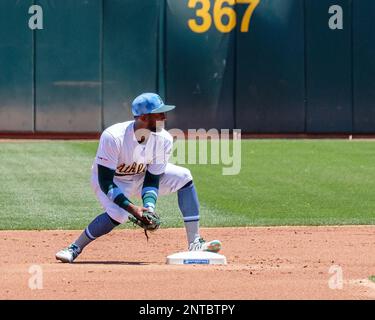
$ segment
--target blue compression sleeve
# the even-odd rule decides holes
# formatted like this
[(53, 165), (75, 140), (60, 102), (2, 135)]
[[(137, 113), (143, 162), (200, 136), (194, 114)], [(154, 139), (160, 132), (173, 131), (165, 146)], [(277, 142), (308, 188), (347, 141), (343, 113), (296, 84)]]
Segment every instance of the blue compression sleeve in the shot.
[(113, 182), (113, 178), (116, 171), (106, 167), (98, 164), (98, 176), (99, 184), (101, 189), (107, 196), (111, 200), (115, 203), (122, 208), (126, 210), (129, 204), (132, 203), (122, 192), (118, 186)]
[(188, 183), (187, 185), (179, 190), (178, 191), (178, 204), (183, 216), (184, 222), (198, 221), (200, 217), (199, 214), (199, 203), (197, 193), (195, 187), (193, 183)]
[(141, 196), (142, 194), (143, 206), (147, 208), (151, 206), (154, 210), (155, 209), (156, 203), (158, 196), (159, 185), (160, 175), (155, 175), (151, 174), (148, 170), (146, 173), (144, 181)]
[(86, 235), (89, 239), (93, 240), (99, 237), (108, 233), (114, 228), (120, 224), (114, 220), (113, 220), (106, 212), (96, 217), (88, 226), (85, 230)]

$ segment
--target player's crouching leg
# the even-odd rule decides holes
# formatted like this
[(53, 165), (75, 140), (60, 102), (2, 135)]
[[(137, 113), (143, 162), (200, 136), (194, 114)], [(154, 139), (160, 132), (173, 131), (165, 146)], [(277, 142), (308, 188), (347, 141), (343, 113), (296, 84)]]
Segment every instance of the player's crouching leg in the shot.
[(197, 192), (194, 184), (192, 175), (189, 169), (171, 164), (167, 164), (167, 168), (160, 181), (161, 185), (160, 187), (164, 194), (177, 191), (178, 197), (178, 204), (182, 214), (187, 236), (188, 244), (188, 249), (192, 251), (205, 251), (218, 252), (221, 248), (221, 242), (218, 240), (206, 241), (200, 236), (199, 227), (200, 213), (199, 202)]
[(107, 212), (105, 212), (98, 216), (92, 221), (75, 241), (68, 247), (56, 253), (56, 259), (64, 263), (72, 263), (78, 256), (87, 245), (96, 239), (108, 233), (121, 223), (111, 218)]
[(199, 203), (197, 193), (194, 184), (192, 180), (183, 187), (178, 191), (178, 204), (183, 216), (186, 232), (187, 232), (188, 246), (189, 251), (202, 251), (219, 252), (221, 248), (221, 242), (218, 240), (206, 241), (200, 236), (199, 229), (199, 221), (200, 217), (199, 208)]

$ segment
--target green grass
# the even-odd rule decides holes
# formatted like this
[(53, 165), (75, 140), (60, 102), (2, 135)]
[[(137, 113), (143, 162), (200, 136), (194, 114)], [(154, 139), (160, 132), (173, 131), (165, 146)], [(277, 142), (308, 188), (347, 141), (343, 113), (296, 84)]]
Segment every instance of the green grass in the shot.
[(368, 279), (373, 282), (375, 282), (375, 275), (372, 275), (371, 277), (370, 275)]
[[(200, 200), (201, 206), (201, 226), (281, 225), (312, 225), (375, 224), (375, 142), (368, 141), (320, 140), (243, 140), (242, 145), (242, 165), (240, 174), (233, 176), (222, 176), (222, 165), (184, 165), (192, 171)], [(46, 141), (21, 143), (15, 142), (0, 142), (0, 229), (82, 229), (102, 210), (90, 186), (90, 170), (98, 142)], [(183, 226), (175, 194), (158, 199), (158, 211), (162, 216), (165, 227)]]

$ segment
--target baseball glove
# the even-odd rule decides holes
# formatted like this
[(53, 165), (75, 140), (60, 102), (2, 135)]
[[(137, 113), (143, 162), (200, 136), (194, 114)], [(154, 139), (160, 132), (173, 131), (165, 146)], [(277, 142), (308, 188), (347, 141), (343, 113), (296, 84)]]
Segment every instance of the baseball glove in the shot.
[(161, 221), (159, 215), (155, 212), (151, 210), (148, 211), (143, 213), (142, 219), (140, 219), (136, 217), (131, 214), (129, 214), (129, 220), (143, 229), (144, 229), (145, 234), (148, 241), (148, 231), (153, 232), (160, 228)]

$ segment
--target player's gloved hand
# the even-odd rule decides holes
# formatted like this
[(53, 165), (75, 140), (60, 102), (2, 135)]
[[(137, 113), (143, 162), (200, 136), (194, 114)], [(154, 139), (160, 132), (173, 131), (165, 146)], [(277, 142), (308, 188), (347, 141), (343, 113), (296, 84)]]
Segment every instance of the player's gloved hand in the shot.
[(155, 231), (160, 227), (161, 221), (160, 216), (156, 213), (154, 208), (148, 206), (147, 211), (148, 212), (144, 212), (143, 215), (150, 223), (150, 227), (147, 228), (148, 231)]
[(133, 204), (129, 204), (129, 205), (126, 209), (132, 216), (138, 220), (143, 220), (147, 225), (147, 221), (143, 216), (143, 212), (147, 212), (149, 210), (146, 208), (141, 206), (137, 206)]
[(127, 211), (130, 213), (129, 218), (130, 221), (144, 229), (146, 231), (156, 231), (160, 226), (161, 220), (160, 222), (160, 217), (154, 212), (153, 208), (149, 207), (150, 208), (139, 207), (132, 204), (131, 203), (127, 209)]

